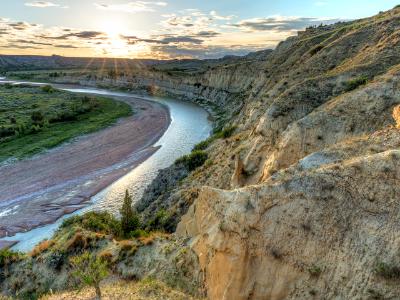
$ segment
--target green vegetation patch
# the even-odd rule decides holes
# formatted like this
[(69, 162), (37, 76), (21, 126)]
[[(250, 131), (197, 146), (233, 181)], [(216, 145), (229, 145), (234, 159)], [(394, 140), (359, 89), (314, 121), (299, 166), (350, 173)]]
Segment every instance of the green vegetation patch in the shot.
[(80, 95), (64, 91), (57, 90), (49, 86), (37, 87), (26, 85), (15, 86), (9, 85), (0, 85), (0, 162), (10, 158), (23, 158), (53, 147), (80, 135), (93, 132), (113, 124), (118, 118), (127, 116), (132, 113), (131, 108), (128, 104), (103, 97)]
[(193, 151), (204, 150), (214, 141), (217, 139), (225, 139), (231, 137), (235, 130), (236, 130), (236, 126), (230, 126), (226, 128), (216, 132), (211, 136), (207, 139), (201, 142), (194, 146)]
[(390, 263), (380, 262), (376, 265), (375, 270), (375, 272), (380, 276), (386, 279), (395, 280), (399, 280), (400, 278), (400, 265), (394, 263)]
[(360, 86), (367, 84), (369, 78), (366, 76), (361, 76), (359, 77), (358, 77), (346, 82), (345, 85), (345, 91), (348, 92), (354, 90)]
[(206, 152), (199, 150), (194, 150), (196, 151), (192, 151), (189, 155), (186, 155), (180, 158), (175, 162), (178, 163), (182, 163), (186, 166), (189, 171), (192, 171), (203, 165), (208, 158), (208, 154)]

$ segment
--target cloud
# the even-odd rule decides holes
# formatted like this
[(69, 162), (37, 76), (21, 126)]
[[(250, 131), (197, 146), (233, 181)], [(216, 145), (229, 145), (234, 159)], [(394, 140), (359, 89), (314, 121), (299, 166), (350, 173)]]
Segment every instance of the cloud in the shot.
[(153, 44), (167, 45), (170, 44), (188, 44), (199, 45), (203, 43), (206, 39), (214, 37), (219, 35), (220, 33), (212, 31), (201, 31), (196, 33), (185, 35), (164, 34), (155, 36), (151, 36), (150, 38), (139, 38), (135, 36), (121, 36), (121, 38), (126, 40), (129, 45), (133, 45), (139, 43), (139, 42)]
[(218, 15), (218, 13), (214, 10), (210, 12), (210, 15), (213, 19), (218, 20), (230, 20), (234, 18), (235, 17), (234, 15), (224, 16)]
[(219, 22), (224, 21), (230, 20), (236, 16), (231, 15), (229, 16), (223, 16), (219, 15), (216, 11), (211, 11), (210, 13), (206, 13), (196, 9), (186, 9), (175, 14), (163, 15), (166, 19), (161, 23), (164, 27), (168, 28), (174, 28), (174, 30), (181, 28), (181, 29), (194, 27), (198, 30), (208, 30), (210, 26), (216, 26)]
[(124, 12), (128, 13), (149, 12), (154, 12), (156, 7), (160, 7), (167, 6), (167, 2), (157, 2), (137, 1), (133, 1), (123, 4), (104, 4), (94, 3), (97, 9), (112, 11)]
[(15, 40), (12, 42), (16, 43), (23, 44), (38, 45), (51, 46), (54, 44), (51, 43), (41, 42), (29, 40), (17, 39), (19, 40)]
[(59, 48), (66, 48), (75, 49), (82, 48), (84, 47), (80, 47), (72, 45), (54, 45), (54, 47)]
[(43, 49), (43, 48), (31, 45), (26, 45), (14, 44), (10, 43), (5, 45), (0, 45), (0, 48), (4, 48), (21, 49)]
[(25, 6), (41, 8), (52, 7), (59, 7), (60, 5), (52, 2), (44, 1), (36, 1), (32, 2), (29, 2), (25, 3)]
[(320, 7), (328, 5), (328, 3), (324, 1), (319, 1), (314, 3), (315, 5)]
[(68, 32), (70, 33), (68, 33), (56, 36), (52, 36), (42, 35), (39, 36), (40, 38), (58, 40), (66, 40), (70, 38), (83, 39), (101, 39), (105, 38), (105, 34), (103, 32), (95, 31), (81, 31), (73, 32), (72, 33), (70, 29), (65, 29), (62, 31)]
[(294, 31), (301, 30), (309, 26), (316, 25), (323, 23), (334, 23), (340, 20), (339, 19), (323, 18), (299, 17), (292, 17), (275, 16), (271, 17), (263, 18), (258, 18), (243, 20), (237, 23), (233, 24), (227, 24), (231, 27), (239, 28), (246, 31)]
[(201, 45), (194, 47), (184, 47), (176, 45), (156, 45), (151, 47), (151, 51), (155, 56), (166, 59), (187, 58), (207, 59), (214, 58), (220, 58), (227, 55), (245, 55), (252, 51), (264, 49), (266, 48), (254, 45), (241, 46), (243, 45), (232, 45), (228, 47), (224, 46), (209, 46), (211, 45), (205, 46)]
[(215, 37), (219, 35), (221, 35), (221, 33), (213, 31), (199, 31), (201, 32), (197, 32), (195, 35), (199, 37)]
[(21, 31), (29, 29), (37, 26), (36, 24), (32, 24), (25, 22), (16, 22), (12, 23), (9, 23), (7, 24), (8, 26), (13, 28), (13, 29)]

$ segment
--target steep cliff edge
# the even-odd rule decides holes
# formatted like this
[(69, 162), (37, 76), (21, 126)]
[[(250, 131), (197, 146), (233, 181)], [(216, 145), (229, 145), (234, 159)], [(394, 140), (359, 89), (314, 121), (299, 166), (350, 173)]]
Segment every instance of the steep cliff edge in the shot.
[(396, 127), (400, 100), (400, 7), (372, 18), (309, 30), (280, 44), (264, 64), (264, 76), (259, 76), (252, 83), (253, 88), (240, 113), (232, 122), (239, 127), (231, 138), (214, 142), (208, 149), (210, 158), (214, 163), (189, 176), (186, 185), (200, 189), (189, 210), (178, 225), (177, 235), (190, 239), (188, 243), (199, 258), (200, 265), (205, 274), (208, 296), (212, 299), (396, 299), (400, 296), (399, 209), (399, 183), (400, 133)]

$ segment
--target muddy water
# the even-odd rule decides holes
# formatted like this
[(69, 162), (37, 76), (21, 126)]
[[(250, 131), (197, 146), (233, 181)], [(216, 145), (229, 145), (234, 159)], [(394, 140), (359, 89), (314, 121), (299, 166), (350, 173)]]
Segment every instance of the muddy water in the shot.
[[(91, 198), (89, 205), (73, 214), (80, 214), (87, 211), (94, 210), (106, 210), (116, 214), (120, 206), (126, 189), (128, 189), (133, 196), (135, 200), (139, 199), (147, 185), (154, 179), (157, 174), (158, 170), (169, 166), (179, 157), (190, 152), (194, 145), (208, 137), (211, 131), (211, 126), (208, 113), (200, 107), (194, 104), (188, 102), (165, 98), (145, 96), (136, 96), (161, 103), (167, 106), (170, 112), (171, 122), (169, 127), (162, 137), (153, 145), (160, 148), (155, 153), (137, 167)], [(37, 243), (46, 238), (50, 238), (64, 218), (71, 215), (65, 215), (56, 222), (24, 233), (19, 233), (12, 237), (3, 238), (3, 240), (14, 241), (20, 241), (12, 248), (15, 250), (24, 251), (28, 251)], [(87, 88), (81, 88), (62, 86), (56, 86), (59, 88), (78, 93), (89, 93), (121, 97), (132, 96), (132, 94), (103, 90)], [(1, 211), (0, 213), (11, 213)]]

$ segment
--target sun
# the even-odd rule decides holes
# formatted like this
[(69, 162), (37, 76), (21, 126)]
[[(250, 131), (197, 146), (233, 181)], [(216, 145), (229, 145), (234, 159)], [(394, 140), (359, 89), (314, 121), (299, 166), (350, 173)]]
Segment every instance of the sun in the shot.
[(124, 26), (123, 25), (120, 21), (116, 20), (107, 20), (109, 21), (104, 21), (101, 26), (101, 30), (105, 32), (108, 36), (111, 40), (120, 36), (124, 30)]

